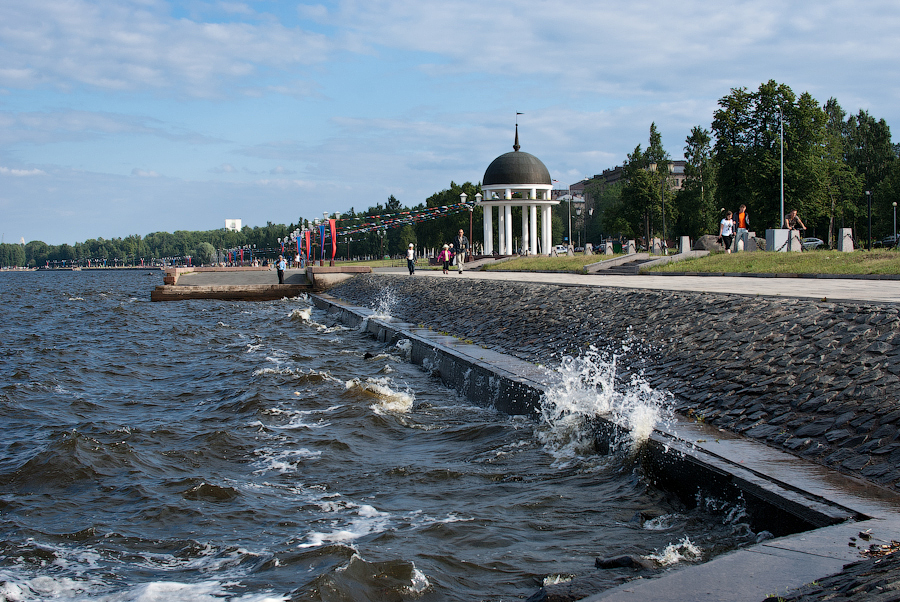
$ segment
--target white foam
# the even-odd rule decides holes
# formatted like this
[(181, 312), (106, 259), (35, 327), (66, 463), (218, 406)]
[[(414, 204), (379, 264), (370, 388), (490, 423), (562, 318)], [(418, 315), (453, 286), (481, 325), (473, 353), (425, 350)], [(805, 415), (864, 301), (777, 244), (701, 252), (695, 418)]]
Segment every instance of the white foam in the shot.
[(388, 529), (390, 521), (390, 515), (379, 511), (369, 505), (356, 506), (351, 503), (336, 501), (321, 504), (326, 511), (335, 512), (346, 509), (355, 508), (355, 517), (349, 519), (349, 524), (331, 531), (312, 531), (306, 535), (306, 541), (297, 546), (301, 548), (319, 547), (326, 544), (335, 543), (349, 544), (360, 538), (371, 534), (380, 533)]
[(254, 471), (254, 475), (266, 472), (277, 472), (281, 474), (297, 472), (300, 467), (306, 462), (311, 460), (315, 460), (321, 457), (322, 451), (312, 451), (306, 448), (294, 450), (281, 450), (277, 451), (270, 448), (256, 449), (254, 453), (260, 459), (255, 463), (262, 468)]
[(298, 319), (302, 321), (309, 321), (310, 317), (311, 317), (312, 307), (301, 308), (295, 309), (290, 313), (289, 317), (292, 319)]
[(414, 402), (414, 397), (411, 392), (397, 391), (387, 377), (380, 378), (369, 378), (362, 380), (355, 378), (344, 383), (347, 389), (358, 389), (378, 397), (378, 402), (371, 407), (374, 411), (379, 412), (383, 411), (404, 413), (409, 411), (412, 407)]
[(644, 557), (655, 561), (664, 566), (669, 566), (684, 561), (694, 562), (702, 559), (702, 550), (697, 546), (691, 542), (686, 535), (682, 540), (674, 544), (670, 544), (661, 552)]
[(619, 391), (616, 386), (616, 356), (606, 358), (592, 347), (578, 357), (565, 356), (557, 370), (561, 380), (548, 389), (542, 401), (542, 427), (538, 432), (538, 437), (558, 465), (582, 459), (593, 453), (594, 440), (590, 419), (601, 416), (628, 432), (628, 447), (633, 451), (646, 440), (659, 422), (671, 416), (671, 396), (653, 389), (637, 375)]

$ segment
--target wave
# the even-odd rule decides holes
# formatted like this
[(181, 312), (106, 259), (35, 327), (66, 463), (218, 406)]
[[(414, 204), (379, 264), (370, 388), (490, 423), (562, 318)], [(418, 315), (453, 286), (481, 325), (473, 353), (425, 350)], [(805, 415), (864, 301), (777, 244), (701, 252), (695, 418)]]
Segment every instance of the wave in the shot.
[(412, 408), (415, 397), (410, 391), (396, 391), (387, 377), (380, 378), (368, 378), (364, 380), (357, 378), (351, 379), (345, 383), (347, 390), (357, 390), (376, 397), (378, 401), (371, 408), (377, 412), (381, 411), (406, 413)]

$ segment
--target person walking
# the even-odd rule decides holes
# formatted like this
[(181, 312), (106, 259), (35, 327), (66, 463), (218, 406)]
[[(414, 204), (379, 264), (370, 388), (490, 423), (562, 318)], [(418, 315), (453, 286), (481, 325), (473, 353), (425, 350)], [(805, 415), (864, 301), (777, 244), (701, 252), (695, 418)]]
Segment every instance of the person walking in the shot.
[(719, 236), (722, 240), (726, 253), (731, 253), (731, 246), (733, 241), (735, 228), (735, 223), (732, 217), (732, 212), (728, 211), (720, 223), (720, 229)]
[(442, 263), (443, 270), (443, 274), (447, 275), (450, 266), (450, 262), (451, 256), (448, 244), (444, 244), (442, 249), (438, 256), (438, 261)]
[(454, 260), (454, 262), (458, 269), (458, 274), (463, 274), (463, 266), (469, 246), (469, 241), (461, 228), (453, 242), (456, 254)]
[(415, 265), (416, 255), (413, 243), (409, 243), (407, 254), (407, 261), (409, 273), (411, 275), (413, 275), (415, 270)]
[(283, 255), (279, 255), (279, 258), (276, 264), (276, 269), (277, 271), (279, 284), (284, 284), (284, 274), (286, 267), (286, 262)]
[(737, 231), (737, 240), (735, 244), (735, 249), (744, 251), (749, 250), (745, 247), (749, 244), (748, 232), (750, 227), (750, 220), (746, 205), (741, 204), (735, 220)]

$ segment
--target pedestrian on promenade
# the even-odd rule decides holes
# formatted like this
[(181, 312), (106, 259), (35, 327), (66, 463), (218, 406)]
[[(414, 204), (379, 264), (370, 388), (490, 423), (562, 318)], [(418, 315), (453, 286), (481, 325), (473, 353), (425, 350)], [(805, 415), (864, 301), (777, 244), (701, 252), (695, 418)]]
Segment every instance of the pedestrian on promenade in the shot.
[(455, 264), (458, 268), (458, 273), (462, 274), (463, 270), (463, 266), (469, 246), (469, 241), (462, 229), (460, 229), (453, 243), (455, 247), (456, 256), (455, 257)]
[(414, 275), (415, 267), (416, 254), (414, 248), (414, 244), (410, 243), (408, 247), (407, 254), (407, 261), (409, 273), (410, 275)]
[(720, 223), (720, 229), (719, 236), (722, 240), (722, 242), (725, 247), (726, 253), (731, 253), (731, 246), (733, 241), (735, 228), (735, 223), (732, 217), (732, 212), (728, 211)]
[[(748, 233), (750, 226), (750, 220), (746, 205), (741, 204), (735, 219), (737, 231), (737, 240), (735, 244), (735, 250), (747, 250), (746, 246), (749, 242)], [(745, 246), (744, 249), (740, 247), (742, 241)]]
[(442, 249), (438, 256), (438, 261), (442, 262), (443, 270), (443, 274), (447, 275), (450, 265), (451, 256), (448, 244), (444, 244)]
[(276, 269), (277, 271), (279, 284), (284, 284), (284, 274), (286, 267), (286, 262), (283, 255), (279, 255), (279, 258), (276, 264)]

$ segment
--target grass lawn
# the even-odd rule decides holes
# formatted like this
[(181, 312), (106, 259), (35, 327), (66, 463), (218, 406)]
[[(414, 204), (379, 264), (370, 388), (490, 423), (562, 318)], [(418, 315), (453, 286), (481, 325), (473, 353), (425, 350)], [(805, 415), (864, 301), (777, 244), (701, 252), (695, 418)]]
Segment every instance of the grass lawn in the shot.
[(701, 258), (686, 260), (647, 270), (645, 273), (676, 272), (730, 273), (821, 274), (900, 274), (900, 252), (892, 250), (858, 251), (847, 253), (836, 251), (818, 250), (798, 253), (753, 252), (749, 253), (715, 253)]
[(481, 269), (488, 271), (517, 271), (550, 272), (585, 273), (584, 266), (592, 263), (611, 258), (616, 256), (595, 255), (587, 256), (583, 254), (577, 254), (572, 257), (565, 256), (553, 257), (538, 255), (517, 258), (494, 265), (488, 264)]

